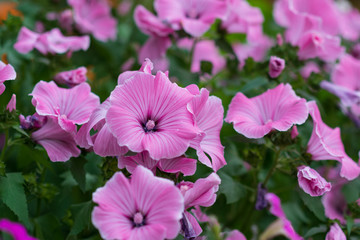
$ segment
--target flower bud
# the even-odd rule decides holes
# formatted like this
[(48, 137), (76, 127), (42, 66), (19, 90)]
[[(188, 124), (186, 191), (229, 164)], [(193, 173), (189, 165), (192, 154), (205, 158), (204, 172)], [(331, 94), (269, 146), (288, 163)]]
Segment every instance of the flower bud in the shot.
[(285, 67), (285, 60), (277, 57), (276, 56), (272, 56), (270, 57), (269, 68), (269, 74), (271, 78), (276, 78), (281, 74)]

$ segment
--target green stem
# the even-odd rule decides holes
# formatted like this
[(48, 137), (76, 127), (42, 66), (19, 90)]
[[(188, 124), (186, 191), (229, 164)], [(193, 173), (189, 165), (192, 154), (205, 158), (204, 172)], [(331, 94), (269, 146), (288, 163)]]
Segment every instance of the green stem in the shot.
[(1, 152), (0, 159), (0, 175), (3, 176), (5, 175), (5, 164), (4, 160), (5, 156), (5, 152), (7, 148), (9, 135), (9, 131), (7, 128), (5, 131), (5, 141), (4, 146)]
[(269, 171), (263, 183), (263, 184), (265, 187), (270, 178), (273, 174), (276, 169), (278, 162), (279, 158), (282, 148), (279, 148), (276, 150), (274, 163), (272, 167)]
[(193, 59), (194, 51), (196, 45), (199, 39), (197, 38), (195, 38), (192, 45), (190, 52), (189, 59), (189, 65), (190, 67), (189, 68), (191, 72), (191, 67)]

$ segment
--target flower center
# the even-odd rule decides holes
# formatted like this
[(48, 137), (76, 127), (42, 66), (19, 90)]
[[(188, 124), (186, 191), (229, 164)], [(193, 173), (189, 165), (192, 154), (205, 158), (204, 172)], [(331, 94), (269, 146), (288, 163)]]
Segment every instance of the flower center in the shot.
[(144, 128), (145, 132), (152, 132), (156, 130), (155, 127), (156, 125), (154, 121), (152, 120), (148, 120), (147, 123), (146, 123)]
[(144, 217), (143, 217), (142, 213), (138, 212), (134, 214), (133, 219), (133, 223), (135, 227), (140, 227), (144, 225), (145, 225)]

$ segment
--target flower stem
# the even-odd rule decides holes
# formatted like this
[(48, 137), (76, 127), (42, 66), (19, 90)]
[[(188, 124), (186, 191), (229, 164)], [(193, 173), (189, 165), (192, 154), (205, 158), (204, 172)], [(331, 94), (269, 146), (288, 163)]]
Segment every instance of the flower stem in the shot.
[(272, 166), (267, 175), (263, 183), (263, 184), (265, 187), (270, 178), (273, 174), (276, 169), (278, 162), (279, 158), (282, 148), (277, 148), (276, 152), (275, 153), (275, 158), (273, 166)]
[(0, 176), (4, 176), (5, 174), (5, 161), (4, 163), (5, 152), (7, 148), (9, 135), (9, 131), (7, 128), (5, 131), (5, 140), (4, 145), (1, 152), (0, 159)]

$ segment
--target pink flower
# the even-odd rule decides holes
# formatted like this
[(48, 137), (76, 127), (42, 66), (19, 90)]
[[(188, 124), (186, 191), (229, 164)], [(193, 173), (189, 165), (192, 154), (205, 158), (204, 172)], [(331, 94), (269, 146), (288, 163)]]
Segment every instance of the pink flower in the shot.
[[(266, 198), (270, 204), (270, 213), (279, 218), (277, 224), (280, 225), (280, 229), (278, 229), (278, 231), (271, 232), (272, 235), (267, 238), (263, 238), (266, 239), (271, 238), (277, 235), (282, 234), (292, 240), (299, 240), (303, 239), (302, 237), (297, 234), (293, 228), (291, 223), (287, 218), (281, 206), (281, 202), (279, 197), (276, 195), (272, 193), (268, 193), (267, 195), (266, 193)], [(275, 227), (276, 223), (274, 226)]]
[(175, 83), (171, 83), (167, 76), (159, 71), (155, 77), (147, 73), (138, 72), (131, 80), (125, 81), (125, 83), (117, 86), (111, 94), (110, 98), (111, 106), (106, 116), (106, 121), (112, 133), (117, 138), (119, 146), (127, 146), (132, 152), (139, 152), (148, 151), (151, 158), (158, 160), (164, 158), (174, 158), (184, 154), (190, 144), (190, 141), (197, 135), (197, 131), (194, 126), (191, 113), (186, 109), (187, 103), (189, 103), (193, 96), (185, 89), (178, 87)]
[(77, 27), (82, 33), (89, 33), (93, 34), (95, 38), (101, 41), (114, 40), (116, 39), (117, 29), (117, 22), (115, 18), (111, 16), (111, 10), (108, 4), (105, 0), (68, 0), (68, 4), (73, 8), (74, 19)]
[(171, 24), (174, 30), (179, 30), (183, 28), (185, 32), (186, 32), (194, 37), (199, 37), (203, 35), (210, 27), (217, 18), (222, 19), (225, 17), (227, 10), (226, 2), (221, 0), (207, 0), (206, 3), (202, 0), (197, 0), (193, 1), (187, 0), (155, 0), (154, 5), (155, 9), (160, 19)]
[(58, 119), (58, 122), (62, 129), (70, 132), (76, 130), (75, 124), (83, 124), (89, 121), (89, 119), (92, 113), (99, 104), (99, 97), (92, 93), (90, 87), (87, 83), (83, 83), (70, 89), (59, 88), (53, 81), (49, 82), (40, 81), (34, 88), (33, 92), (29, 95), (33, 96), (32, 103), (35, 107), (38, 114), (42, 116), (52, 116)]
[(6, 87), (5, 88), (4, 82), (8, 80), (14, 80), (16, 77), (16, 73), (12, 65), (3, 63), (4, 62), (0, 61), (0, 95), (4, 92)]
[[(194, 95), (193, 99), (188, 105), (188, 109), (193, 115), (194, 122), (201, 132), (199, 133), (198, 137), (191, 141), (190, 147), (196, 149), (199, 161), (216, 171), (226, 164), (224, 157), (224, 148), (221, 143), (220, 138), (220, 132), (222, 127), (224, 110), (223, 108), (221, 99), (214, 96), (209, 96), (209, 91), (203, 87), (200, 92), (196, 85), (191, 85), (186, 88)], [(208, 156), (212, 157), (210, 162), (210, 160)]]
[(15, 240), (36, 240), (36, 239), (28, 235), (27, 231), (26, 231), (25, 227), (18, 223), (12, 222), (6, 219), (1, 219), (0, 222), (0, 232), (4, 232), (10, 234), (13, 238)]
[(336, 223), (335, 223), (330, 227), (330, 231), (327, 234), (325, 240), (345, 240), (347, 239), (345, 235), (338, 224)]
[(298, 129), (297, 128), (295, 124), (292, 128), (291, 133), (291, 138), (294, 139), (299, 135)]
[(327, 182), (318, 172), (311, 168), (307, 166), (300, 166), (298, 169), (297, 178), (298, 176), (298, 181), (300, 188), (304, 190), (304, 192), (305, 192), (313, 197), (322, 195), (326, 192), (329, 192), (331, 189), (331, 183)]
[(114, 174), (114, 176), (106, 183), (104, 187), (97, 189), (93, 196), (93, 201), (99, 205), (94, 208), (92, 215), (92, 221), (96, 228), (98, 228), (103, 239), (143, 239), (156, 240), (173, 239), (178, 235), (180, 228), (180, 221), (184, 207), (184, 201), (179, 190), (174, 185), (170, 180), (156, 177), (146, 168), (138, 166), (133, 173), (130, 181), (120, 172)]
[(8, 104), (7, 105), (6, 109), (10, 112), (16, 111), (16, 96), (17, 95), (13, 94)]
[(174, 31), (171, 27), (166, 24), (153, 14), (146, 9), (146, 8), (141, 5), (138, 5), (135, 10), (134, 15), (134, 19), (136, 24), (141, 31), (146, 34), (152, 36), (165, 37), (173, 33)]
[(310, 114), (313, 120), (314, 125), (311, 137), (308, 143), (307, 152), (311, 154), (313, 160), (336, 160), (342, 164), (341, 169), (340, 176), (344, 177), (349, 180), (352, 180), (359, 176), (360, 172), (360, 168), (345, 152), (343, 144), (341, 140), (340, 132), (339, 128), (332, 129), (323, 122), (318, 108), (315, 102), (311, 100), (308, 104)]
[(49, 157), (52, 162), (63, 162), (68, 160), (72, 157), (77, 157), (80, 155), (80, 151), (77, 147), (74, 139), (76, 131), (71, 131), (71, 132), (63, 130), (56, 119), (51, 117), (47, 117), (46, 123), (38, 130), (32, 133), (31, 138), (37, 143), (44, 147)]
[(246, 240), (246, 238), (241, 232), (237, 230), (232, 230), (234, 231), (231, 231), (228, 235), (225, 240)]
[(256, 40), (257, 36), (262, 32), (262, 23), (264, 22), (264, 18), (260, 9), (256, 7), (252, 7), (247, 1), (241, 0), (228, 0), (227, 3), (228, 11), (227, 15), (225, 19), (222, 23), (222, 27), (226, 29), (230, 33), (243, 33), (247, 34), (247, 37), (252, 40)]
[(196, 163), (197, 163), (196, 159), (192, 159), (182, 156), (171, 159), (165, 159), (155, 160), (151, 158), (147, 152), (143, 152), (133, 156), (118, 156), (118, 167), (121, 169), (126, 168), (128, 172), (132, 173), (136, 168), (139, 165), (143, 166), (150, 169), (155, 175), (157, 168), (161, 171), (169, 173), (176, 173), (180, 172), (184, 174), (184, 176), (190, 176), (195, 174), (196, 168)]
[(308, 108), (306, 104), (306, 100), (298, 97), (289, 84), (279, 84), (276, 88), (268, 90), (268, 91), (260, 95), (250, 99), (240, 92), (232, 99), (225, 121), (229, 123), (234, 123), (235, 130), (248, 138), (262, 138), (272, 130), (275, 129), (279, 131), (286, 131), (291, 128), (294, 124), (301, 124), (305, 122), (308, 116)]
[(320, 73), (321, 70), (320, 69), (318, 65), (314, 62), (307, 62), (304, 67), (301, 68), (300, 71), (301, 76), (306, 79), (310, 77), (311, 73)]
[(59, 25), (68, 32), (70, 32), (72, 31), (72, 27), (74, 23), (73, 14), (73, 12), (69, 9), (63, 11), (59, 14), (58, 19)]
[(332, 73), (331, 78), (332, 82), (336, 84), (337, 85), (344, 87), (350, 90), (359, 91), (360, 91), (360, 83), (359, 79), (360, 71), (360, 60), (357, 59), (350, 55), (345, 54), (347, 55), (342, 56), (340, 60), (339, 64), (336, 65)]
[(155, 68), (155, 70), (159, 70), (164, 71), (168, 69), (168, 65), (169, 65), (166, 55), (167, 49), (171, 46), (171, 42), (170, 38), (166, 37), (150, 37), (141, 48), (139, 54), (139, 58), (138, 56), (139, 63), (143, 63), (147, 58), (152, 60), (154, 64)]
[(87, 70), (85, 67), (80, 67), (78, 68), (73, 70), (61, 72), (55, 75), (54, 77), (54, 81), (59, 84), (63, 84), (73, 87), (86, 81), (87, 80), (86, 76)]
[[(110, 106), (110, 100), (108, 99), (105, 101), (93, 111), (90, 117), (88, 122), (83, 125), (78, 132), (75, 139), (77, 144), (81, 147), (88, 149), (92, 147), (95, 153), (103, 157), (108, 156), (120, 156), (124, 154), (128, 151), (128, 148), (123, 146), (119, 146), (116, 139), (111, 132), (105, 120), (106, 114)], [(91, 130), (97, 131), (95, 134), (91, 135)]]
[(81, 50), (87, 50), (90, 44), (90, 40), (89, 36), (81, 36), (83, 37), (72, 36), (68, 37), (64, 36), (58, 28), (52, 29), (51, 31), (39, 34), (31, 31), (23, 26), (20, 31), (17, 40), (13, 47), (19, 52), (25, 54), (33, 50), (34, 48), (41, 52), (44, 55), (48, 53), (55, 54), (55, 53), (60, 54), (70, 51), (71, 52)]
[(143, 62), (141, 68), (137, 71), (126, 71), (122, 73), (118, 76), (118, 85), (122, 85), (123, 84), (128, 80), (135, 76), (137, 73), (142, 72), (152, 75), (151, 74), (154, 67), (152, 62), (150, 59), (146, 58)]
[(276, 78), (281, 74), (285, 67), (285, 60), (281, 58), (275, 56), (271, 56), (270, 58), (269, 65), (269, 74), (271, 78)]

